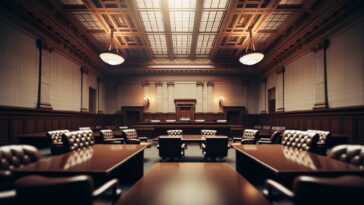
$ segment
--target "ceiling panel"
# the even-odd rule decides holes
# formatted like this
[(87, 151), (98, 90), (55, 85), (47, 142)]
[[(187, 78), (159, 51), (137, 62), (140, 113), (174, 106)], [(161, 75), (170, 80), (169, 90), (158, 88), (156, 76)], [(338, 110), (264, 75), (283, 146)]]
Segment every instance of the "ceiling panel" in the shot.
[(170, 13), (169, 11), (171, 30), (171, 32), (192, 32), (193, 30), (194, 23), (195, 13), (194, 11), (171, 11)]

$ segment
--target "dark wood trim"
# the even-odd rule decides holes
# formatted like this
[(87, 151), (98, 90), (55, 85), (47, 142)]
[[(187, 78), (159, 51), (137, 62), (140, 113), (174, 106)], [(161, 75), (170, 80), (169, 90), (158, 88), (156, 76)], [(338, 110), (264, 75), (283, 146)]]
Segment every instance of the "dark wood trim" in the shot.
[(18, 143), (16, 136), (36, 132), (43, 132), (51, 130), (62, 129), (77, 129), (82, 126), (89, 126), (106, 125), (103, 123), (112, 122), (116, 122), (112, 119), (119, 117), (116, 115), (110, 116), (97, 114), (85, 113), (70, 111), (61, 111), (47, 110), (35, 108), (28, 108), (10, 107), (0, 106), (0, 144)]
[(302, 130), (311, 129), (327, 130), (334, 133), (338, 133), (343, 134), (349, 136), (349, 143), (357, 143), (364, 144), (364, 106), (358, 106), (356, 107), (334, 108), (329, 109), (315, 110), (297, 111), (278, 113), (267, 114), (261, 115), (262, 114), (252, 115), (252, 114), (244, 116), (244, 127), (252, 127), (256, 125), (284, 126), (287, 129), (298, 129)]
[(324, 52), (323, 50), (324, 54), (324, 104), (325, 108), (329, 108), (328, 95), (328, 85), (327, 81), (328, 77), (327, 70), (327, 49), (329, 45), (329, 40), (325, 40), (324, 43)]

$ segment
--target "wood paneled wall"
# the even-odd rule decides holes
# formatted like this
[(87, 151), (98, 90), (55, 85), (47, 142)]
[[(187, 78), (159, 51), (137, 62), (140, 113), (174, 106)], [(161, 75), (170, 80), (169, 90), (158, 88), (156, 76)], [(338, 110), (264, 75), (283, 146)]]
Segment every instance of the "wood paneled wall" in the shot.
[(59, 129), (77, 129), (82, 126), (89, 126), (104, 125), (105, 122), (110, 122), (115, 123), (117, 120), (117, 115), (110, 116), (106, 115), (90, 114), (86, 113), (53, 111), (46, 110), (28, 109), (11, 108), (7, 107), (0, 107), (0, 144), (16, 143), (17, 141), (16, 136), (18, 135), (36, 132), (40, 132)]
[(346, 108), (334, 109), (311, 111), (290, 112), (269, 114), (253, 115), (245, 115), (245, 127), (252, 127), (256, 125), (284, 126), (288, 129), (297, 129), (304, 130), (311, 129), (328, 130), (334, 133), (340, 133), (348, 135), (350, 137), (349, 141), (353, 143), (357, 143), (364, 144), (364, 107), (354, 107), (350, 108)]

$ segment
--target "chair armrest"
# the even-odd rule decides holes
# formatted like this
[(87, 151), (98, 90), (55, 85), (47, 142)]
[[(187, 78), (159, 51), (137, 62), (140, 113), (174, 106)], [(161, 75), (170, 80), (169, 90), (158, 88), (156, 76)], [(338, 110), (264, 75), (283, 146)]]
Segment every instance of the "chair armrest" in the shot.
[(251, 139), (242, 139), (241, 142), (241, 144), (255, 144), (255, 141)]
[(184, 151), (187, 147), (186, 143), (182, 143), (181, 146), (181, 147)]
[(0, 194), (0, 204), (15, 204), (16, 198), (16, 191), (14, 190), (9, 190), (5, 191), (1, 191)]
[(127, 143), (134, 144), (140, 144), (140, 140), (138, 139), (127, 139)]
[(243, 139), (240, 137), (233, 137), (233, 142), (237, 141), (241, 141)]
[(201, 143), (201, 147), (202, 149), (206, 149), (206, 144), (205, 143)]
[(270, 139), (262, 138), (259, 140), (258, 140), (257, 144), (272, 144)]
[(147, 141), (147, 137), (139, 137), (139, 140), (142, 141)]
[(287, 198), (292, 199), (294, 199), (294, 193), (290, 190), (281, 184), (273, 180), (269, 179), (267, 181), (266, 179), (265, 185), (267, 189), (263, 192), (268, 198), (268, 199), (272, 199), (273, 197), (273, 192), (277, 192), (278, 194), (282, 195)]
[(97, 189), (93, 191), (93, 197), (96, 198), (100, 197), (107, 192), (111, 190), (112, 192), (111, 196), (113, 201), (117, 200), (120, 196), (122, 192), (123, 191), (119, 188), (118, 187), (118, 181), (117, 179), (113, 179), (107, 182)]

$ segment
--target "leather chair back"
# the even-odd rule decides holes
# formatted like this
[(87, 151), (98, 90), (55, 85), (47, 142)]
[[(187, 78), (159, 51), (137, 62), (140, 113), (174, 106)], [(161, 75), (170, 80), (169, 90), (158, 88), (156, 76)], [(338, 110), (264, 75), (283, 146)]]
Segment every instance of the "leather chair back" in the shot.
[(135, 129), (125, 129), (123, 130), (122, 130), (125, 135), (126, 139), (138, 139), (138, 135)]
[(33, 146), (29, 145), (6, 145), (0, 147), (0, 170), (13, 170), (14, 168), (18, 168), (28, 164), (36, 161), (40, 159), (41, 157), (40, 153), (39, 153), (38, 149)]
[(50, 144), (52, 145), (63, 144), (62, 139), (62, 134), (70, 131), (68, 130), (52, 130), (54, 131), (49, 131), (47, 132), (47, 136), (48, 136), (50, 140)]
[(110, 129), (103, 129), (105, 130), (100, 130), (100, 134), (103, 139), (112, 139), (114, 138), (113, 131)]
[(64, 149), (62, 139), (62, 134), (70, 131), (68, 130), (55, 130), (51, 131), (48, 131), (47, 134), (46, 134), (49, 141), (49, 143), (52, 155), (53, 154), (58, 154), (64, 152)]
[(357, 176), (347, 176), (332, 178), (325, 178), (305, 176), (301, 176), (294, 179), (293, 190), (295, 194), (294, 202), (298, 205), (319, 204), (341, 205), (344, 204), (359, 204), (363, 200), (364, 186), (364, 178)]
[(364, 169), (364, 145), (348, 145), (344, 144), (346, 145), (338, 145), (334, 147), (330, 150), (328, 152), (328, 156), (335, 159), (345, 162), (353, 164), (357, 166), (359, 166)]
[(159, 139), (159, 156), (163, 158), (168, 158), (181, 157), (183, 152), (182, 148), (182, 144), (181, 137), (173, 136), (160, 136)]
[(91, 127), (79, 127), (79, 130), (92, 130)]
[(93, 187), (93, 182), (91, 178), (84, 175), (69, 177), (60, 177), (54, 178), (39, 176), (29, 176), (21, 178), (16, 181), (14, 185), (17, 193), (17, 204), (21, 204), (54, 205), (76, 204), (79, 205), (89, 205), (93, 204), (93, 199), (92, 195)]
[(254, 144), (255, 143), (256, 143), (259, 138), (259, 131), (254, 129), (246, 129), (243, 131), (242, 140), (252, 140)]
[(206, 136), (215, 136), (217, 132), (217, 130), (201, 130), (201, 135)]
[(183, 134), (183, 130), (167, 130), (168, 137), (169, 136), (182, 136)]
[(271, 136), (270, 139), (271, 144), (280, 144), (282, 139), (282, 133), (279, 131), (274, 131)]
[(319, 136), (319, 138), (317, 144), (320, 145), (326, 145), (328, 138), (332, 137), (331, 136), (331, 133), (329, 131), (313, 130), (307, 130), (307, 132), (313, 132), (318, 134)]
[(76, 131), (65, 133), (62, 136), (62, 140), (64, 144), (64, 146), (67, 151), (72, 151), (81, 149), (89, 147), (94, 145), (95, 143), (92, 130), (86, 130), (82, 131)]
[(282, 145), (298, 149), (304, 151), (311, 151), (315, 150), (319, 136), (316, 133), (303, 131), (297, 130), (285, 130), (283, 134), (282, 143), (281, 142)]
[(205, 157), (210, 158), (222, 158), (227, 156), (228, 152), (228, 137), (226, 136), (215, 136), (211, 137), (206, 137), (206, 142)]

